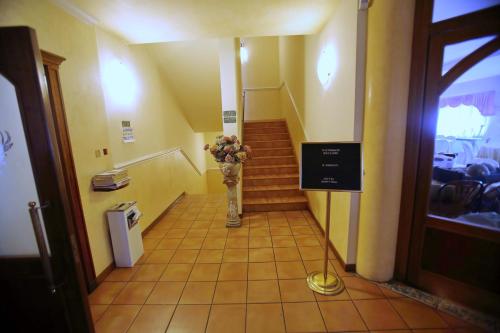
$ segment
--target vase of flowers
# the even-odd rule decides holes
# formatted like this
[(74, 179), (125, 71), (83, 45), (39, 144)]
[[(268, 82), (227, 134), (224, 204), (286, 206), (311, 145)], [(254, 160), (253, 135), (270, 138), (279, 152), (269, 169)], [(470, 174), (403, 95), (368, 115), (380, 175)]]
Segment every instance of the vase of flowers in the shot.
[(209, 150), (214, 157), (224, 177), (223, 183), (227, 186), (228, 205), (228, 209), (226, 227), (239, 227), (241, 224), (238, 212), (238, 201), (236, 187), (239, 181), (239, 172), (241, 168), (241, 163), (244, 163), (246, 159), (250, 158), (251, 148), (248, 146), (241, 145), (237, 137), (234, 135), (230, 137), (221, 135), (216, 137), (216, 142), (212, 145), (206, 144), (203, 150)]

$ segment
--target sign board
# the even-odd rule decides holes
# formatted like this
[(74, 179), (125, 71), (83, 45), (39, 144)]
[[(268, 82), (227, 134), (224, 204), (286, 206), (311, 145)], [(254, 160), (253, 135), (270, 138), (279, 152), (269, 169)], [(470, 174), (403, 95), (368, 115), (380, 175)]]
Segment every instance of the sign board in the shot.
[(226, 123), (236, 123), (236, 111), (234, 110), (229, 110), (227, 111), (223, 111), (223, 122)]
[(130, 121), (122, 121), (122, 141), (125, 143), (130, 143), (135, 141), (134, 132), (133, 134), (133, 129), (131, 126)]
[(300, 181), (300, 188), (304, 190), (335, 191), (362, 192), (362, 174), (363, 170), (362, 161), (362, 145), (358, 142), (327, 142), (323, 143), (311, 142), (303, 142), (301, 146)]

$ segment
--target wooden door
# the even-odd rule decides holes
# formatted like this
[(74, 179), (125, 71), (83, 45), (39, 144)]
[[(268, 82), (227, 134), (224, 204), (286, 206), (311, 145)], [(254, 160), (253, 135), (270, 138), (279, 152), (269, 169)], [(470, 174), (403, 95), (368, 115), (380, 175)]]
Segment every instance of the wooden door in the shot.
[(41, 57), (34, 30), (26, 27), (0, 28), (0, 195), (0, 280), (2, 287), (2, 301), (0, 307), (0, 316), (3, 328), (9, 332), (93, 332), (80, 258), (70, 239), (74, 237), (69, 204), (65, 195), (66, 190), (49, 102)]
[[(412, 94), (410, 98), (401, 217), (398, 245), (396, 276), (434, 294), (495, 314), (500, 314), (500, 214), (498, 206), (487, 206), (500, 200), (496, 193), (500, 178), (500, 168), (487, 173), (479, 167), (468, 168), (472, 165), (494, 164), (493, 159), (479, 158), (478, 151), (490, 140), (500, 140), (500, 131), (487, 132), (495, 117), (500, 117), (499, 99), (491, 99), (488, 94), (500, 94), (500, 5), (434, 23), (431, 22), (433, 1), (425, 1), (417, 10), (416, 14), (412, 71)], [(489, 98), (490, 105), (483, 105), (476, 99)], [(484, 121), (485, 128), (471, 124)], [(463, 114), (470, 116), (468, 121), (462, 120)]]

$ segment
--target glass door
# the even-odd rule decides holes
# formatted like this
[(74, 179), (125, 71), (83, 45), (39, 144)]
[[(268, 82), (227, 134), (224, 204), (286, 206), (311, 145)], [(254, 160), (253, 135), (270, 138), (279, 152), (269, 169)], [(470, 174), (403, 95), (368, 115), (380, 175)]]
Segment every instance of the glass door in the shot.
[(0, 28), (0, 283), (2, 287), (2, 306), (0, 310), (0, 318), (4, 331), (12, 332), (93, 332), (85, 289), (81, 273), (78, 253), (74, 252), (69, 240), (72, 232), (66, 213), (65, 190), (58, 160), (59, 150), (53, 143), (54, 131), (43, 74), (43, 68), (34, 30), (26, 27)]
[[(500, 300), (500, 208), (500, 14), (499, 7), (494, 7), (471, 14), (448, 19), (431, 25), (424, 92), (416, 183), (416, 189), (408, 273), (409, 282), (440, 296), (492, 312), (498, 311), (497, 305)], [(440, 1), (434, 1), (434, 11)]]

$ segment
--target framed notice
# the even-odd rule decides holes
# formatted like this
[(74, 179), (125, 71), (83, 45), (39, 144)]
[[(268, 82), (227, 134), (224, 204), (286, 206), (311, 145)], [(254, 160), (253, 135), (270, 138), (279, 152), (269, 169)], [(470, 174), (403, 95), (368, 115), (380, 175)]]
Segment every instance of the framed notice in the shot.
[(301, 146), (300, 181), (300, 189), (305, 190), (330, 191), (362, 192), (362, 177), (363, 169), (362, 146), (361, 142), (303, 142)]
[(131, 126), (131, 125), (130, 121), (122, 121), (122, 141), (125, 143), (130, 143), (135, 141), (134, 132), (133, 134), (133, 129)]

